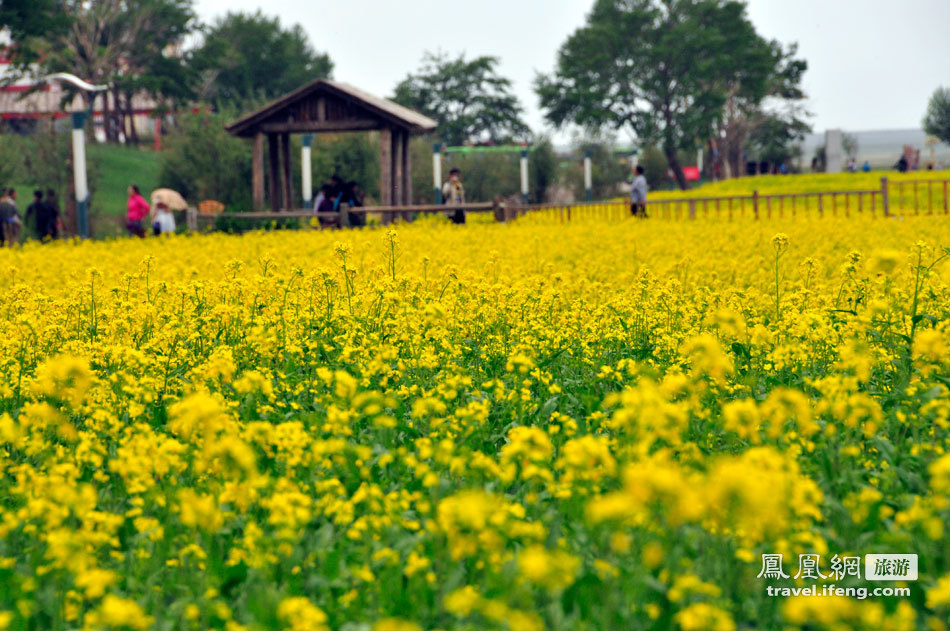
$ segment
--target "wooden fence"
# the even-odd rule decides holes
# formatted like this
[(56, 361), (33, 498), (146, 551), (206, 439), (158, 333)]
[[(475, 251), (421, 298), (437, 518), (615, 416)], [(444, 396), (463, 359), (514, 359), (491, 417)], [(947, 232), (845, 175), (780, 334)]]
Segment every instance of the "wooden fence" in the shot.
[[(652, 199), (647, 202), (648, 217), (677, 220), (681, 219), (712, 218), (731, 220), (744, 218), (761, 219), (779, 218), (810, 212), (831, 216), (859, 214), (889, 216), (893, 214), (950, 213), (950, 180), (920, 180), (889, 182), (887, 177), (882, 177), (880, 189), (771, 194), (761, 194), (755, 190), (752, 194), (711, 197), (688, 197)], [(521, 216), (527, 216), (565, 222), (582, 219), (619, 219), (630, 215), (630, 204), (625, 198), (607, 201), (517, 206), (489, 203), (471, 203), (459, 205), (424, 205), (357, 207), (330, 213), (317, 213), (307, 210), (293, 210), (274, 212), (225, 213), (213, 215), (201, 214), (192, 209), (187, 216), (188, 230), (198, 230), (200, 220), (223, 218), (238, 220), (280, 220), (294, 218), (319, 218), (338, 219), (341, 226), (349, 226), (349, 213), (382, 215), (385, 222), (421, 213), (447, 213), (459, 207), (469, 213), (493, 213), (496, 221), (508, 221)]]

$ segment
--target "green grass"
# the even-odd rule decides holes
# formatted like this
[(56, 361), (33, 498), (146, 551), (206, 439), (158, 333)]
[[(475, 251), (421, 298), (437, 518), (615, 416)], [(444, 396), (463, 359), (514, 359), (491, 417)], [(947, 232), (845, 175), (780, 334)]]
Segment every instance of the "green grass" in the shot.
[(93, 185), (94, 195), (92, 199), (93, 226), (96, 237), (106, 237), (124, 233), (124, 216), (126, 211), (127, 189), (130, 184), (136, 184), (147, 199), (152, 190), (158, 187), (161, 168), (160, 156), (150, 148), (140, 148), (104, 145), (89, 145), (88, 154), (96, 179)]

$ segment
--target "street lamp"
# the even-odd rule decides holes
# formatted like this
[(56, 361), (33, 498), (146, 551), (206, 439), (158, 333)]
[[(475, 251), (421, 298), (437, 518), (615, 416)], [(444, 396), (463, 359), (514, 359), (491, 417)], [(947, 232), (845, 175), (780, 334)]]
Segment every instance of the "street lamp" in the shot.
[[(72, 139), (74, 184), (77, 209), (77, 229), (80, 237), (89, 239), (89, 196), (85, 148), (84, 127), (89, 111), (71, 112), (72, 124)], [(60, 81), (71, 85), (87, 93), (101, 92), (109, 89), (109, 85), (93, 85), (69, 73), (59, 72), (42, 77), (37, 83), (44, 84), (53, 81)]]

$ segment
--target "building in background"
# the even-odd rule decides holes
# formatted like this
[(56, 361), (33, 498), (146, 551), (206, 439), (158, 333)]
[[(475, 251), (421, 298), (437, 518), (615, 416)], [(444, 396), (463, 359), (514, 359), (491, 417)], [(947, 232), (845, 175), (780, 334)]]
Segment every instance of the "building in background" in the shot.
[[(6, 31), (0, 31), (0, 133), (31, 133), (36, 129), (51, 125), (68, 129), (70, 124), (68, 118), (69, 112), (82, 110), (83, 106), (82, 100), (78, 93), (68, 91), (58, 82), (37, 87), (34, 83), (37, 76), (15, 77), (8, 52), (13, 45)], [(122, 102), (123, 112), (117, 114), (114, 92), (108, 92), (97, 96), (93, 104), (92, 126), (97, 142), (105, 142), (104, 119), (106, 111), (120, 121), (119, 140), (124, 143), (127, 135), (131, 135), (133, 125), (136, 137), (152, 137), (157, 128), (155, 113), (157, 103), (145, 94), (133, 95), (130, 109)]]

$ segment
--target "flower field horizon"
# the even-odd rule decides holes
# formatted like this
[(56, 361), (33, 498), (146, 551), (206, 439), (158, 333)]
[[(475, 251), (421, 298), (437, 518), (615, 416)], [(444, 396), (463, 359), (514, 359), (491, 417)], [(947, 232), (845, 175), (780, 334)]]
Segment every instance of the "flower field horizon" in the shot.
[[(942, 216), (879, 220), (805, 215), (763, 221), (526, 221), (458, 226), (434, 220), (356, 231), (282, 231), (49, 244), (0, 249), (3, 335), (0, 346), (0, 630), (224, 629), (230, 631), (615, 630), (737, 631), (742, 629), (943, 631), (950, 628), (950, 452), (950, 227)], [(868, 554), (917, 554), (919, 578), (875, 583), (834, 563)], [(849, 589), (908, 588), (908, 595), (774, 597), (770, 589), (831, 585)], [(764, 554), (783, 557), (785, 577), (764, 574)]]

